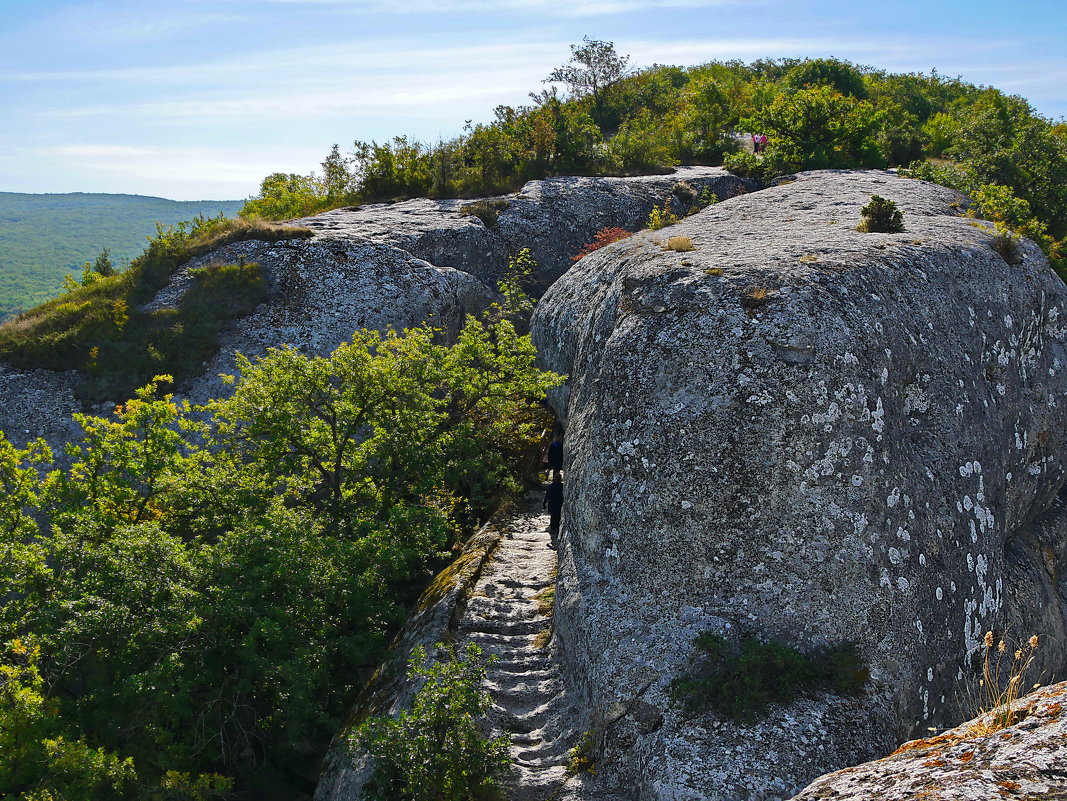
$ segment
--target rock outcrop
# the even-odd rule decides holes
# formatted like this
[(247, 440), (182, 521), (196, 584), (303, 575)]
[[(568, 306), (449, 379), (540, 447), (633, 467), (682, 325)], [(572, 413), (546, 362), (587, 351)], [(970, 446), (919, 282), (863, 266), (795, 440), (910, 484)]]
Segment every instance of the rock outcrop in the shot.
[(997, 799), (1016, 799), (1020, 801), (1050, 801), (1067, 798), (1067, 682), (1041, 689), (1009, 707), (1017, 712), (1017, 722), (1007, 727), (998, 726), (996, 718), (1005, 714), (1003, 709), (982, 715), (960, 726), (929, 738), (908, 742), (884, 759), (842, 770), (818, 779), (791, 801), (914, 801), (993, 801)]
[[(954, 722), (957, 691), (973, 678), (971, 660), (987, 628), (1064, 642), (1062, 573), (1064, 514), (1051, 506), (1064, 483), (1067, 427), (1067, 292), (1035, 245), (1022, 242), (1022, 263), (1010, 266), (992, 246), (989, 227), (960, 215), (965, 201), (950, 190), (884, 173), (826, 172), (797, 175), (797, 181), (720, 203), (672, 228), (638, 235), (586, 257), (546, 292), (531, 326), (546, 367), (570, 375), (568, 392), (556, 396), (557, 410), (567, 421), (566, 499), (555, 624), (568, 678), (580, 688), (601, 747), (597, 785), (581, 797), (685, 801), (784, 798), (821, 773), (884, 754), (905, 737)], [(872, 673), (866, 696), (856, 699), (823, 695), (776, 708), (757, 725), (730, 724), (711, 715), (686, 720), (668, 698), (668, 683), (691, 667), (695, 633), (772, 637), (802, 649), (848, 641), (857, 643)], [(904, 212), (905, 234), (859, 233), (859, 211), (873, 193), (895, 200)], [(663, 717), (653, 731), (627, 710), (649, 707)], [(1064, 667), (1060, 648), (1043, 654), (1046, 679)]]
[[(719, 168), (683, 167), (670, 174), (621, 178), (583, 177), (561, 177), (529, 182), (517, 193), (481, 201), (417, 199), (395, 203), (340, 209), (293, 222), (314, 229), (317, 240), (368, 241), (389, 244), (436, 265), (450, 267), (471, 274), (494, 288), (509, 260), (519, 249), (528, 248), (539, 267), (533, 279), (537, 295), (571, 267), (573, 256), (603, 227), (618, 227), (633, 231), (643, 228), (653, 205), (667, 202), (677, 213), (684, 214), (693, 202), (674, 193), (682, 181), (695, 193), (710, 192), (723, 199), (754, 189), (756, 183), (732, 175)], [(489, 211), (484, 220), (476, 214), (480, 207)]]
[[(683, 181), (697, 193), (706, 189), (723, 197), (746, 191), (752, 184), (718, 168), (688, 167), (667, 175), (626, 178), (557, 178), (527, 183), (518, 193), (497, 199), (496, 220), (488, 224), (467, 209), (474, 201), (424, 199), (335, 210), (297, 221), (315, 232), (311, 238), (270, 243), (251, 241), (229, 245), (185, 264), (146, 307), (156, 309), (176, 306), (191, 282), (189, 269), (209, 263), (258, 262), (264, 268), (270, 294), (252, 315), (235, 322), (221, 335), (219, 352), (180, 392), (198, 402), (228, 391), (217, 375), (235, 372), (235, 352), (258, 357), (269, 347), (291, 344), (310, 353), (327, 354), (359, 328), (404, 328), (427, 322), (455, 334), (467, 314), (477, 314), (496, 299), (496, 282), (517, 250), (528, 246), (539, 265), (533, 288), (538, 293), (569, 268), (576, 253), (602, 227), (641, 228), (654, 204), (668, 198), (678, 212), (691, 202), (671, 193)], [(57, 376), (44, 370), (0, 373), (0, 397), (12, 401), (0, 405), (0, 428), (18, 441), (44, 434), (57, 446), (72, 436), (68, 411), (80, 408), (74, 394), (77, 375)]]
[(81, 431), (71, 417), (82, 408), (74, 393), (78, 375), (72, 372), (56, 372), (44, 370), (21, 370), (0, 364), (0, 429), (6, 438), (18, 447), (23, 447), (30, 441), (41, 437), (55, 446), (73, 440)]

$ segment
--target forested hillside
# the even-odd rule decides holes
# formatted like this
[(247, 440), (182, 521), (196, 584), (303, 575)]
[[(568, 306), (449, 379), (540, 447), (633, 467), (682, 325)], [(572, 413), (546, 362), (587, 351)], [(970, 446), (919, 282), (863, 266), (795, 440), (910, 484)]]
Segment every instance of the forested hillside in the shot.
[(171, 225), (201, 214), (210, 217), (221, 214), (234, 215), (242, 205), (242, 201), (176, 201), (147, 196), (79, 193), (61, 194), (28, 194), (0, 192), (0, 319), (43, 302), (59, 293), (65, 275), (79, 271), (84, 262), (93, 260), (104, 248), (108, 248), (113, 262), (118, 266), (143, 252), (146, 237), (155, 233), (156, 222)]

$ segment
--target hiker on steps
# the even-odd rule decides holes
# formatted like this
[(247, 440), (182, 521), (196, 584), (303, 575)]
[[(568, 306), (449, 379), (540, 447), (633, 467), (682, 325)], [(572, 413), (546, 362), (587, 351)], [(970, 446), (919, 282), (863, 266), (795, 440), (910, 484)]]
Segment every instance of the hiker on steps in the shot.
[(563, 464), (563, 436), (561, 431), (557, 428), (554, 434), (553, 439), (547, 448), (545, 460), (549, 472), (554, 471), (558, 472), (562, 470)]
[(542, 507), (549, 512), (550, 520), (549, 528), (550, 540), (550, 548), (554, 550), (557, 548), (557, 542), (559, 534), (560, 520), (563, 504), (563, 494), (562, 471), (556, 468), (553, 472), (552, 481), (546, 491)]

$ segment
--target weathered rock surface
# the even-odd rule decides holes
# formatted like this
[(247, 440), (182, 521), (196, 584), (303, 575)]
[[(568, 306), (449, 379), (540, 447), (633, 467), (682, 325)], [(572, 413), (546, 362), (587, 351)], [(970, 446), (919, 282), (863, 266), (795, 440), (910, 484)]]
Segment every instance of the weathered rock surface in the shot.
[(445, 267), (437, 267), (392, 246), (364, 241), (321, 241), (313, 239), (274, 243), (248, 242), (233, 244), (189, 264), (171, 282), (180, 285), (189, 268), (208, 262), (234, 263), (240, 259), (259, 262), (270, 283), (270, 297), (250, 315), (238, 321), (220, 336), (220, 349), (199, 378), (192, 381), (183, 392), (200, 402), (227, 392), (217, 374), (235, 372), (235, 352), (251, 357), (263, 354), (267, 348), (289, 343), (308, 353), (327, 355), (360, 328), (401, 330), (427, 322), (454, 337), (467, 314), (477, 314), (495, 300), (495, 294), (470, 274)]
[(11, 442), (22, 448), (28, 441), (42, 437), (50, 443), (63, 443), (71, 440), (80, 430), (70, 416), (82, 408), (74, 393), (77, 377), (73, 372), (58, 373), (46, 370), (21, 370), (0, 364), (0, 429)]
[[(582, 692), (586, 715), (599, 725), (602, 750), (597, 786), (582, 797), (726, 801), (788, 797), (821, 773), (881, 755), (907, 736), (955, 722), (957, 692), (971, 676), (969, 659), (988, 628), (1064, 642), (1062, 572), (1065, 515), (1052, 504), (1064, 482), (1067, 427), (1067, 292), (1034, 244), (1023, 242), (1023, 264), (1011, 267), (992, 249), (990, 232), (958, 213), (960, 197), (946, 189), (881, 173), (825, 172), (718, 204), (670, 229), (640, 234), (585, 258), (544, 294), (531, 326), (546, 367), (570, 375), (569, 391), (555, 398), (567, 424), (567, 491), (557, 599), (557, 627), (567, 676)], [(693, 635), (706, 629), (729, 637), (750, 631), (801, 647), (855, 640), (871, 668), (870, 690), (861, 700), (822, 696), (779, 708), (757, 725), (727, 724), (710, 715), (687, 721), (668, 702), (667, 683), (691, 667)], [(896, 201), (905, 214), (906, 234), (859, 234), (859, 210), (875, 193)], [(1046, 679), (1065, 666), (1063, 650), (1051, 647), (1043, 655)], [(651, 732), (631, 711), (649, 705), (663, 717)], [(669, 236), (690, 237), (692, 253), (663, 249)]]
[(995, 799), (1018, 799), (1028, 801), (1053, 801), (1067, 797), (1067, 682), (1043, 688), (1011, 705), (1023, 717), (1013, 725), (996, 731), (991, 724), (994, 714), (988, 713), (934, 737), (908, 742), (884, 759), (856, 766), (819, 778), (792, 800), (801, 801), (991, 801)]
[(294, 222), (314, 229), (317, 239), (366, 240), (391, 244), (429, 262), (467, 272), (494, 288), (510, 257), (522, 248), (529, 248), (539, 267), (534, 279), (541, 291), (571, 267), (573, 257), (601, 228), (614, 226), (636, 231), (644, 226), (653, 205), (669, 199), (673, 209), (682, 214), (689, 206), (671, 192), (683, 180), (699, 193), (706, 189), (724, 198), (755, 188), (753, 183), (713, 167), (683, 167), (670, 174), (622, 178), (562, 177), (528, 182), (518, 193), (497, 198), (508, 203), (490, 227), (478, 217), (460, 212), (473, 201), (416, 199), (392, 204), (379, 204), (335, 210)]

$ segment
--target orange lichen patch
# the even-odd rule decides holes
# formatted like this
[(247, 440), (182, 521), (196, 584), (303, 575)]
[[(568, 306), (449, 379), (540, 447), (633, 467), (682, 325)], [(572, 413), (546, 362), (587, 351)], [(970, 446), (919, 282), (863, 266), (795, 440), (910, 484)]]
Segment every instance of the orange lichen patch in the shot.
[(903, 744), (887, 756), (893, 756), (915, 750), (930, 748), (942, 745), (949, 745), (961, 739), (960, 735), (945, 733), (934, 737), (910, 741)]
[(998, 786), (1010, 791), (1018, 790), (1021, 786), (1020, 784), (1009, 780), (1006, 780), (998, 782)]
[(961, 761), (966, 762), (971, 760), (974, 756), (974, 752), (970, 751), (959, 755), (958, 758)]
[(1014, 734), (1010, 732), (1005, 732), (1000, 735), (1001, 739), (1002, 739), (1006, 740), (1014, 738)]
[(1049, 705), (1044, 709), (1045, 713), (1050, 717), (1055, 717), (1061, 714), (1063, 709), (1061, 704), (1057, 702)]
[(921, 764), (925, 767), (944, 767), (947, 763), (942, 759), (935, 758), (926, 761)]

